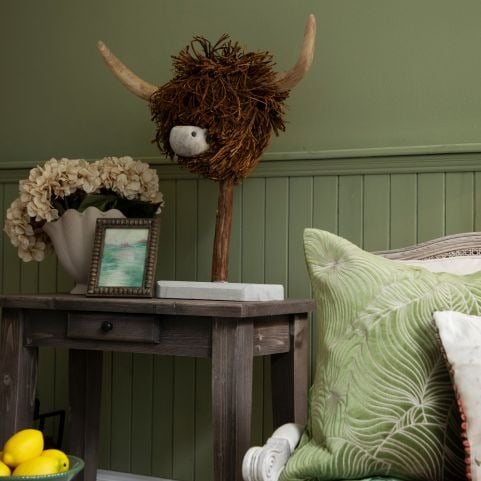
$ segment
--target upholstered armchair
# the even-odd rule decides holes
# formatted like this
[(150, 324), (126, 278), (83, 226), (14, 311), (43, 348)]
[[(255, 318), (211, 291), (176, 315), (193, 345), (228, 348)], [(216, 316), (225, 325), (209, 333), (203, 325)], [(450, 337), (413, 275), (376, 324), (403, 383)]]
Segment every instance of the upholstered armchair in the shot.
[[(468, 233), (452, 235), (404, 248), (371, 254), (330, 233), (307, 228), (304, 237), (306, 256), (318, 310), (319, 333), (316, 372), (310, 394), (310, 416), (307, 427), (291, 423), (279, 427), (262, 447), (252, 447), (246, 453), (243, 462), (244, 481), (276, 481), (280, 479), (371, 479), (396, 480), (405, 478), (427, 480), (481, 479), (473, 444), (466, 427), (476, 423), (467, 417), (481, 418), (480, 406), (474, 412), (462, 399), (461, 379), (452, 377), (456, 367), (447, 348), (439, 346), (440, 358), (436, 357), (440, 326), (432, 324), (431, 311), (463, 311), (467, 314), (481, 315), (481, 233)], [(357, 303), (367, 290), (370, 297), (366, 304), (353, 308), (351, 319), (342, 332), (328, 324), (336, 316), (335, 302)], [(422, 396), (409, 407), (410, 400), (430, 385), (407, 387), (410, 374), (440, 377), (430, 395)], [(409, 352), (418, 328), (412, 321), (421, 312), (425, 311), (421, 339), (413, 358)], [(351, 369), (349, 382), (344, 384), (327, 370), (322, 370), (321, 360), (335, 369)], [(430, 368), (416, 366), (416, 355), (425, 348), (433, 359)], [(454, 422), (445, 424), (436, 418), (438, 408), (449, 413)], [(405, 350), (395, 351), (398, 338), (403, 343), (402, 331), (408, 331), (409, 341)], [(343, 341), (344, 356), (352, 356), (351, 364), (335, 357)], [(376, 323), (381, 324), (383, 334), (370, 345)], [(400, 423), (405, 423), (402, 434), (411, 444), (411, 451), (403, 449)], [(351, 315), (347, 304), (336, 314), (344, 319)], [(455, 352), (464, 328), (455, 326), (459, 336), (452, 343)], [(422, 411), (429, 420), (433, 429), (416, 416)], [(449, 437), (449, 430), (455, 431), (451, 445), (439, 437)], [(383, 458), (378, 454), (384, 443), (390, 444)], [(394, 315), (382, 317), (394, 305), (397, 310)], [(478, 322), (481, 336), (481, 317), (463, 316)], [(403, 314), (412, 306), (416, 312), (409, 314), (404, 322)], [(365, 452), (356, 451), (360, 442), (365, 444)], [(350, 294), (342, 298), (343, 282)], [(286, 464), (294, 452), (289, 469), (283, 472)], [(464, 314), (456, 314), (454, 321), (458, 322)], [(335, 435), (340, 417), (343, 424)], [(390, 412), (382, 420), (379, 412)], [(351, 461), (339, 461), (342, 454)], [(419, 439), (423, 436), (427, 439), (426, 446)], [(358, 397), (368, 401), (356, 404)], [(420, 404), (421, 411), (416, 411), (416, 402)], [(430, 457), (429, 448), (437, 452)], [(404, 364), (413, 363), (404, 371)], [(467, 389), (472, 389), (471, 382), (467, 382)], [(449, 458), (443, 467), (446, 452)], [(374, 384), (372, 380), (375, 375), (379, 378)], [(365, 360), (377, 357), (373, 363)], [(306, 462), (316, 466), (306, 468)], [(461, 410), (460, 418), (455, 399)], [(446, 336), (453, 336), (448, 328)], [(369, 376), (362, 377), (370, 369)]]

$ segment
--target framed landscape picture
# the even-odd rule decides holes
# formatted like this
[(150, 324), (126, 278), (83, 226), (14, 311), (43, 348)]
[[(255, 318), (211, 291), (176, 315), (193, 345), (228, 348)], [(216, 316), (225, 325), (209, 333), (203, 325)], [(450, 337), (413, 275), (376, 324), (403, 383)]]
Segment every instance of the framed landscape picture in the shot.
[(145, 218), (116, 218), (112, 219), (98, 219), (97, 222), (87, 294), (93, 296), (105, 296), (152, 297), (154, 286), (158, 244), (159, 226), (159, 219)]

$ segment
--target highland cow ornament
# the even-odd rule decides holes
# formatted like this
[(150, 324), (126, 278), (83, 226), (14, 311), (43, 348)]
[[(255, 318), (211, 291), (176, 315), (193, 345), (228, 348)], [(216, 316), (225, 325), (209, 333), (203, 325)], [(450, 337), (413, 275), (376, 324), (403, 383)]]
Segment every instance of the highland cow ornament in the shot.
[(118, 79), (135, 95), (149, 102), (152, 118), (156, 126), (155, 141), (162, 152), (192, 172), (220, 183), (212, 263), (212, 281), (227, 281), (230, 237), (234, 186), (247, 177), (257, 164), (272, 135), (285, 130), (284, 119), (284, 103), (290, 91), (304, 76), (313, 61), (315, 33), (315, 18), (310, 14), (306, 24), (303, 42), (297, 62), (291, 70), (277, 74), (273, 69), (272, 55), (267, 52), (247, 52), (225, 34), (214, 45), (202, 37), (195, 37), (189, 45), (173, 58), (174, 77), (162, 86), (154, 86), (141, 79), (116, 58), (103, 42), (98, 42), (98, 48), (106, 63)]

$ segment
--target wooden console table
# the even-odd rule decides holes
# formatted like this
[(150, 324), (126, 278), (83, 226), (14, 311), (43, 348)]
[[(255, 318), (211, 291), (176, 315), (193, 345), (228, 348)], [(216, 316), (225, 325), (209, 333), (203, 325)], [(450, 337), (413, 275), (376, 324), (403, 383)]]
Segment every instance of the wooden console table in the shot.
[(274, 408), (273, 416), (275, 427), (287, 422), (305, 423), (307, 409), (308, 313), (315, 309), (313, 300), (288, 299), (283, 301), (249, 302), (205, 301), (157, 299), (93, 298), (70, 295), (0, 295), (2, 314), (0, 329), (0, 440), (4, 440), (18, 430), (32, 425), (36, 384), (38, 347), (60, 347), (69, 349), (69, 392), (71, 420), (69, 452), (85, 459), (84, 481), (95, 481), (98, 458), (98, 434), (100, 411), (102, 364), (102, 351), (114, 351), (179, 356), (210, 357), (212, 361), (212, 407), (214, 455), (214, 481), (241, 481), (241, 463), (251, 439), (252, 371), (254, 356), (271, 355)]

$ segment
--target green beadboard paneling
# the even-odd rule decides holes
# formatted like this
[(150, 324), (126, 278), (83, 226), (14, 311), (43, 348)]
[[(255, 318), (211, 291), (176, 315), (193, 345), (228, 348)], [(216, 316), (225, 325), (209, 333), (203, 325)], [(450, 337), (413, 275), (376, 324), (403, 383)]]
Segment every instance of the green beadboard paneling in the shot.
[[(213, 479), (212, 441), (211, 388), (211, 363), (209, 359), (196, 359), (195, 374), (195, 442), (194, 479)], [(217, 202), (218, 184), (209, 180), (201, 179), (198, 186), (198, 228), (197, 247), (198, 251), (197, 266), (197, 281), (211, 281), (211, 265), (212, 247), (213, 243)]]
[(153, 370), (153, 355), (133, 354), (132, 389), (132, 428), (131, 437), (132, 441), (131, 458), (131, 470), (136, 473), (144, 475), (151, 475), (151, 469), (150, 463), (153, 455), (152, 448), (152, 434)]
[(465, 232), (472, 231), (474, 227), (474, 205), (473, 201), (474, 197), (474, 174), (469, 172), (467, 173), (446, 173), (446, 234), (451, 234), (459, 232)]
[[(288, 220), (289, 198), (289, 178), (266, 178), (265, 183), (265, 246), (264, 253), (265, 257), (264, 278), (265, 283), (287, 286), (288, 274), (288, 262), (287, 258), (288, 248)], [(270, 361), (263, 359), (263, 439), (269, 437), (272, 432), (273, 421), (272, 416), (272, 403)]]
[(154, 356), (153, 377), (152, 432), (152, 447), (151, 472), (153, 476), (171, 479), (173, 471), (173, 423), (174, 401), (174, 361), (173, 357), (167, 356)]
[(243, 194), (242, 185), (234, 187), (234, 197), (233, 214), (231, 232), (229, 264), (229, 275), (228, 277), (231, 282), (242, 282), (242, 276), (243, 249), (242, 242), (242, 212)]
[(339, 181), (338, 176), (314, 176), (313, 195), (313, 227), (337, 233), (338, 231), (338, 212), (339, 190)]
[[(307, 269), (305, 265), (303, 245), (303, 232), (306, 227), (312, 226), (314, 209), (313, 202), (313, 186), (314, 182), (312, 177), (297, 177), (289, 179), (288, 236), (288, 279), (286, 287), (286, 297), (291, 297), (306, 298), (311, 297), (311, 291), (308, 279)], [(311, 322), (311, 332), (312, 330), (312, 320)]]
[(38, 278), (39, 264), (35, 262), (23, 263), (22, 261), (20, 269), (20, 276), (21, 282), (20, 289), (22, 293), (36, 293), (38, 289)]
[(197, 212), (197, 198), (198, 182), (195, 180), (181, 180), (177, 182), (175, 205), (176, 210), (175, 215), (175, 260), (176, 264), (175, 275), (178, 280), (186, 280), (195, 279), (197, 274), (197, 229), (198, 225)]
[(198, 199), (197, 203), (198, 209), (198, 232), (197, 247), (199, 255), (197, 261), (197, 281), (211, 281), (211, 260), (214, 236), (217, 204), (218, 184), (209, 180), (201, 179), (198, 185)]
[[(174, 358), (174, 369), (173, 454), (173, 478), (189, 481), (194, 480), (195, 440), (195, 384), (196, 370), (195, 359), (185, 358)], [(175, 230), (176, 234), (175, 269), (176, 279), (181, 280), (197, 279), (197, 269), (198, 211), (197, 207), (198, 191), (198, 180), (179, 180), (176, 187), (176, 205)]]
[(474, 231), (481, 231), (481, 173), (475, 171), (474, 176), (474, 183), (475, 181), (474, 190)]
[[(312, 223), (313, 227), (329, 231), (334, 233), (338, 233), (339, 203), (339, 176), (334, 176), (314, 176), (313, 181), (313, 218)], [(317, 352), (317, 341), (318, 336), (317, 321), (317, 316), (314, 312), (311, 318), (311, 329), (310, 333), (311, 343), (311, 358), (316, 360)], [(310, 376), (314, 377), (316, 363), (312, 361)]]
[(303, 177), (299, 178), (291, 178), (289, 184), (289, 204), (288, 217), (289, 221), (288, 234), (288, 272), (289, 274), (287, 286), (286, 296), (291, 297), (310, 297), (310, 291), (304, 259), (303, 244), (303, 232), (305, 228), (312, 226), (313, 210), (313, 179), (310, 177)]
[(416, 244), (417, 230), (417, 178), (416, 174), (400, 174), (394, 175), (390, 174), (390, 222), (389, 226), (390, 230), (390, 248), (394, 249), (405, 246)]
[[(266, 202), (265, 191), (265, 179), (255, 179), (245, 180), (242, 185), (242, 199), (241, 210), (242, 226), (241, 237), (243, 249), (242, 262), (242, 282), (257, 283), (263, 283), (265, 274), (264, 270), (265, 256), (265, 206)], [(264, 392), (263, 388), (264, 378), (263, 358), (255, 358), (253, 365), (253, 376), (255, 380), (252, 397), (252, 439), (254, 444), (262, 442), (263, 436), (263, 414)]]
[[(384, 171), (361, 174), (363, 159), (339, 175), (320, 175), (316, 169), (309, 175), (260, 176), (251, 178), (235, 187), (230, 264), (230, 281), (282, 283), (290, 297), (305, 297), (311, 295), (302, 246), (303, 229), (311, 225), (336, 232), (370, 250), (399, 247), (450, 233), (481, 228), (481, 173), (475, 169), (457, 172), (447, 166), (443, 157), (438, 168), (427, 171), (420, 165), (420, 173), (399, 172), (385, 162)], [(210, 481), (213, 471), (211, 413), (211, 360), (110, 353), (105, 352), (100, 443), (100, 466), (104, 468), (171, 479)], [(211, 254), (218, 186), (209, 181), (179, 174), (179, 178), (161, 177), (161, 187), (166, 203), (161, 218), (161, 234), (157, 278), (209, 280)], [(5, 235), (0, 242), (2, 269), (2, 292), (51, 292), (72, 284), (52, 254), (39, 264), (22, 264)], [(67, 354), (66, 350), (40, 349), (38, 394), (43, 411), (64, 408), (67, 404)], [(270, 376), (270, 366), (267, 359), (256, 358), (254, 365), (253, 411), (253, 444), (259, 444), (269, 436), (272, 426)], [(0, 181), (2, 213), (17, 193), (16, 183)], [(51, 420), (46, 427), (50, 436), (55, 434), (56, 422)], [(316, 333), (313, 328), (311, 356), (316, 356)]]
[(361, 246), (363, 245), (363, 202), (364, 198), (363, 185), (363, 176), (359, 175), (347, 175), (339, 178), (339, 210), (338, 217), (339, 235)]
[(212, 438), (212, 423), (211, 404), (212, 398), (210, 386), (211, 386), (211, 363), (209, 359), (196, 359), (195, 401), (195, 453), (194, 480), (208, 480), (213, 479)]
[(445, 202), (445, 174), (439, 173), (431, 174), (419, 174), (418, 179), (418, 183), (417, 200), (418, 204), (417, 227), (417, 242), (423, 242), (444, 235), (445, 229), (445, 213), (446, 209)]
[(389, 209), (390, 179), (389, 175), (374, 175), (370, 176), (365, 176), (364, 180), (363, 219), (363, 232), (364, 248), (370, 251), (383, 250), (389, 248), (389, 238), (390, 214)]
[(195, 386), (196, 368), (195, 359), (177, 357), (174, 361), (174, 374), (173, 433), (173, 440), (172, 444), (173, 454), (173, 479), (178, 479), (188, 481), (194, 480), (195, 466)]
[(38, 266), (39, 271), (38, 276), (38, 292), (44, 294), (56, 292), (57, 282), (57, 259), (54, 253), (49, 253), (46, 257)]
[(247, 179), (242, 185), (243, 195), (241, 209), (242, 207), (242, 245), (245, 252), (242, 258), (242, 282), (260, 283), (264, 282), (265, 242), (265, 179)]
[[(3, 259), (3, 267), (2, 271), (3, 283), (3, 293), (11, 293), (20, 292), (21, 286), (21, 261), (17, 255), (17, 249), (5, 238), (2, 255)], [(8, 184), (4, 186), (3, 192), (4, 190), (3, 202), (4, 206), (9, 207), (12, 202), (18, 195), (18, 190), (16, 186)]]
[(111, 410), (112, 421), (110, 432), (110, 469), (117, 471), (130, 472), (131, 468), (132, 438), (132, 392), (133, 354), (127, 353), (113, 353), (112, 358), (112, 389), (111, 393), (112, 397)]
[(60, 263), (58, 263), (57, 268), (57, 292), (64, 292), (68, 293), (74, 287), (74, 283), (63, 267), (62, 267)]
[(104, 352), (103, 355), (102, 394), (101, 401), (101, 413), (100, 417), (101, 421), (100, 425), (99, 444), (99, 467), (102, 469), (108, 469), (111, 462), (111, 434), (112, 420), (111, 416), (112, 400), (112, 352)]
[[(152, 392), (152, 425), (151, 429), (152, 447), (152, 457), (149, 464), (152, 476), (172, 479), (173, 467), (173, 433), (174, 391), (173, 387), (174, 373), (174, 358), (154, 356), (153, 365)], [(176, 265), (176, 200), (177, 185), (175, 181), (161, 179), (158, 187), (164, 196), (165, 205), (162, 210), (159, 241), (157, 279), (175, 279)]]
[(4, 274), (3, 276), (4, 269), (4, 258), (3, 254), (4, 248), (4, 244), (9, 242), (9, 241), (3, 231), (4, 222), (5, 222), (6, 211), (6, 207), (4, 195), (5, 187), (4, 185), (0, 183), (0, 222), (1, 222), (0, 226), (1, 230), (0, 239), (0, 292), (4, 292)]
[(159, 185), (159, 190), (163, 193), (165, 205), (162, 209), (160, 220), (159, 245), (157, 267), (157, 277), (160, 279), (174, 279), (175, 275), (175, 262), (176, 240), (175, 220), (176, 204), (176, 183), (173, 181), (160, 180)]
[(266, 188), (265, 223), (265, 282), (269, 284), (278, 284), (287, 285), (288, 271), (287, 257), (288, 249), (288, 232), (289, 182), (288, 178), (276, 178), (274, 179), (266, 179), (265, 188)]

